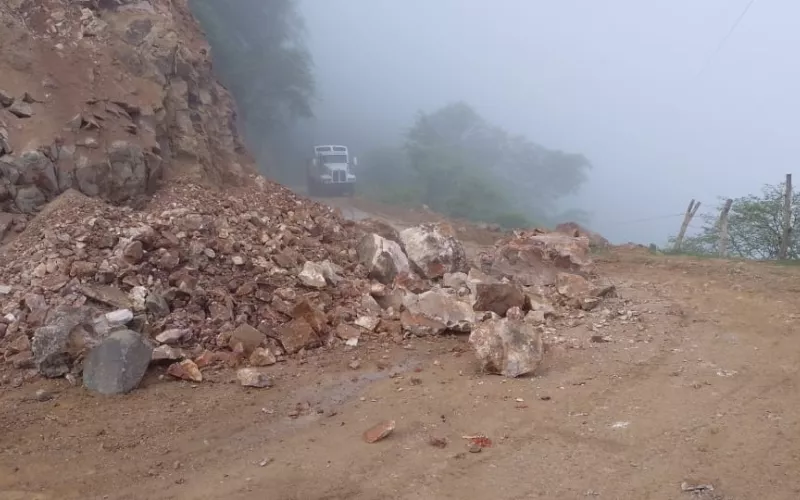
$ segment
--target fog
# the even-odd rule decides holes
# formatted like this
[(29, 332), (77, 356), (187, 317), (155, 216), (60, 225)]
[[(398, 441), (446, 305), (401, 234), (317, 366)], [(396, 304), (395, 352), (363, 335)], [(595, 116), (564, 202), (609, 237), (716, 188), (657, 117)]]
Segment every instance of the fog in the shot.
[(744, 9), (749, 0), (607, 0), (599, 1), (577, 0), (301, 0), (300, 9), (307, 26), (307, 42), (314, 59), (317, 88), (314, 122), (307, 141), (348, 143), (354, 150), (395, 142), (420, 110), (430, 111), (454, 101), (465, 100), (488, 120), (548, 147), (586, 155), (594, 166), (579, 194), (562, 201), (563, 208), (580, 207), (591, 213), (591, 227), (615, 242), (663, 243), (677, 228), (690, 198), (702, 201), (701, 213), (716, 210), (718, 196), (735, 197), (758, 191), (764, 183), (779, 183), (800, 158), (798, 137), (800, 69), (794, 58), (800, 43), (800, 3), (788, 0), (757, 1), (718, 52), (717, 48)]

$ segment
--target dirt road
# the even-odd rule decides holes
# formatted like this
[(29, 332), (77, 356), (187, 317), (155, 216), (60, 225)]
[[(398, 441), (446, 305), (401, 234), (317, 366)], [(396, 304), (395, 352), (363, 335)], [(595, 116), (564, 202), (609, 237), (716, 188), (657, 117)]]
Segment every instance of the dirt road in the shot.
[[(275, 388), (249, 391), (233, 384), (233, 372), (210, 372), (203, 384), (180, 383), (152, 374), (138, 390), (125, 397), (101, 398), (61, 381), (0, 388), (0, 499), (331, 499), (631, 499), (800, 499), (800, 398), (799, 383), (800, 341), (796, 335), (800, 274), (797, 268), (655, 256), (635, 251), (617, 250), (599, 257), (599, 272), (615, 280), (621, 298), (561, 329), (544, 368), (535, 377), (509, 380), (479, 373), (464, 336), (410, 340), (400, 345), (376, 336), (347, 352), (324, 351), (274, 366)], [(394, 419), (398, 425), (389, 439), (366, 445), (360, 434), (383, 419)], [(480, 434), (490, 437), (493, 446), (471, 454), (462, 436)], [(713, 485), (714, 491), (682, 492), (684, 486)], [(43, 388), (52, 398), (35, 394)], [(430, 444), (433, 437), (447, 446)], [(358, 369), (347, 366), (358, 359)]]

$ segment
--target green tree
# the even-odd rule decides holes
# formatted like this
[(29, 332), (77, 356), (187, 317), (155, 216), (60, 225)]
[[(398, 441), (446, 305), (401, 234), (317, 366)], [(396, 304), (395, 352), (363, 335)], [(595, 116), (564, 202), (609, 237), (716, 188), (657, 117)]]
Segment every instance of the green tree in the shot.
[(429, 114), (421, 113), (408, 133), (405, 145), (410, 164), (422, 186), (422, 201), (432, 208), (452, 215), (506, 224), (534, 219), (550, 222), (558, 199), (575, 191), (584, 182), (590, 163), (581, 155), (569, 154), (544, 148), (521, 136), (511, 136), (505, 130), (489, 123), (465, 102), (456, 102)]
[[(760, 195), (750, 195), (734, 199), (729, 214), (729, 236), (728, 253), (732, 257), (761, 260), (778, 259), (784, 219), (783, 212), (785, 184), (763, 186)], [(690, 254), (714, 255), (718, 253), (719, 226), (717, 216), (707, 215), (703, 217), (703, 224), (699, 233), (684, 239), (683, 251)], [(793, 194), (790, 226), (794, 235), (800, 216), (800, 194), (796, 190)], [(789, 259), (797, 259), (800, 255), (800, 241), (796, 238), (791, 238), (788, 255)]]
[(210, 0), (190, 0), (191, 9), (205, 31), (213, 52), (215, 69), (237, 102), (240, 118), (248, 144), (262, 164), (268, 166), (271, 174), (281, 176), (274, 167), (285, 163), (286, 149), (295, 119), (312, 117), (312, 101), (315, 90), (312, 59), (305, 43), (305, 27), (294, 0), (240, 0), (232, 1)]

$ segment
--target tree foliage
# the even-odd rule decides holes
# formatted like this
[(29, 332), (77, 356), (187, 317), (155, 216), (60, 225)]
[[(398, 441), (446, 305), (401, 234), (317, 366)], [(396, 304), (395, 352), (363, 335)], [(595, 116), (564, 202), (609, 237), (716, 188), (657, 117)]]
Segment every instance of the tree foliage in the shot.
[[(783, 212), (785, 184), (763, 186), (760, 195), (750, 195), (734, 199), (730, 210), (728, 223), (729, 235), (728, 254), (732, 257), (761, 260), (770, 260), (778, 258), (783, 229), (784, 216)], [(718, 217), (708, 214), (703, 217), (703, 224), (699, 233), (685, 239), (682, 248), (684, 252), (703, 255), (718, 255), (719, 225)], [(800, 194), (796, 190), (792, 195), (791, 235), (794, 235), (800, 216)], [(800, 257), (800, 241), (796, 238), (792, 238), (789, 246), (788, 259), (796, 259)]]
[(403, 146), (372, 152), (365, 157), (365, 168), (361, 174), (369, 192), (380, 192), (384, 201), (401, 200), (426, 204), (433, 209), (452, 216), (498, 223), (509, 227), (552, 222), (558, 199), (575, 191), (584, 182), (590, 165), (584, 156), (546, 149), (521, 136), (512, 136), (502, 129), (489, 123), (466, 103), (458, 102), (446, 106), (432, 113), (420, 113), (408, 132)]
[(204, 29), (213, 51), (215, 70), (232, 94), (237, 103), (247, 142), (258, 158), (272, 164), (281, 164), (281, 147), (286, 144), (295, 119), (312, 117), (312, 101), (315, 89), (312, 58), (305, 44), (305, 27), (294, 0), (191, 0), (192, 10)]

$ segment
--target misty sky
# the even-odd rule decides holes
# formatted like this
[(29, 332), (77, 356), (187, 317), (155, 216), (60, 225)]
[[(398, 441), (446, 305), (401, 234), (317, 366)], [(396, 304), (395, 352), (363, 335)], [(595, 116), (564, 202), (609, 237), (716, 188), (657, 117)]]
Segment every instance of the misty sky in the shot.
[(643, 222), (633, 221), (683, 212), (692, 196), (704, 202), (700, 212), (715, 211), (718, 196), (739, 196), (758, 191), (763, 183), (778, 183), (800, 163), (800, 69), (795, 56), (800, 43), (800, 3), (795, 0), (757, 0), (719, 54), (705, 64), (749, 0), (302, 0), (301, 7), (308, 29), (308, 43), (314, 57), (319, 88), (315, 142), (345, 142), (359, 148), (391, 143), (411, 123), (417, 110), (431, 111), (454, 100), (466, 100), (489, 120), (548, 147), (583, 153), (594, 163), (589, 181), (571, 204), (592, 212), (592, 227), (614, 241), (663, 242), (680, 225), (680, 216)]

